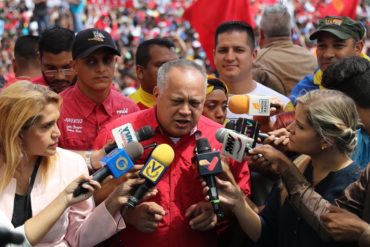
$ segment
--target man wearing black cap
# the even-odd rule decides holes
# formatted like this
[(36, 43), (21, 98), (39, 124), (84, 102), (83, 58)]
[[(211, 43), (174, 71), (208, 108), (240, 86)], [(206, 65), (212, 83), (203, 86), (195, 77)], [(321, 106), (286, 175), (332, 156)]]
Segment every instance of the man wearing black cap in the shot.
[(365, 54), (361, 52), (364, 45), (363, 38), (365, 34), (365, 29), (361, 23), (344, 16), (328, 16), (319, 21), (318, 29), (310, 35), (310, 40), (317, 40), (317, 47), (316, 54), (319, 67), (315, 70), (314, 74), (308, 75), (293, 88), (289, 99), (295, 104), (297, 97), (302, 95), (309, 91), (316, 89), (323, 89), (321, 83), (323, 71), (325, 71), (328, 66), (344, 58), (354, 56), (361, 56), (368, 60), (370, 60)]
[(93, 142), (99, 131), (106, 123), (120, 116), (125, 115), (139, 110), (136, 104), (116, 91), (112, 86), (112, 81), (116, 62), (116, 58), (120, 53), (110, 35), (106, 32), (102, 30), (91, 28), (79, 32), (76, 37), (72, 47), (73, 67), (77, 75), (77, 81), (75, 85), (64, 90), (61, 94), (63, 98), (63, 102), (60, 113), (61, 113), (58, 123), (61, 133), (59, 140), (59, 146), (67, 149), (84, 151), (85, 159), (89, 164), (91, 152), (86, 150), (91, 150)]

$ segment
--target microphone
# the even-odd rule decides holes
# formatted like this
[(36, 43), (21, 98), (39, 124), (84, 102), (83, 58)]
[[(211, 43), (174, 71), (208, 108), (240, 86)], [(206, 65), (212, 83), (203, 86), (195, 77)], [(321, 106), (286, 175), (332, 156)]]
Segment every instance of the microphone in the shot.
[(225, 127), (226, 129), (235, 130), (236, 126), (236, 124), (234, 122), (230, 121), (226, 123)]
[(14, 232), (10, 231), (4, 227), (0, 227), (0, 246), (3, 247), (7, 246), (7, 244), (22, 244), (24, 241), (24, 236), (16, 232)]
[(247, 114), (255, 116), (270, 116), (270, 107), (280, 108), (280, 105), (271, 103), (271, 97), (269, 96), (244, 95), (234, 95), (232, 96), (231, 96), (228, 102), (228, 106), (231, 112), (232, 112), (236, 114)]
[(195, 160), (197, 161), (199, 174), (201, 175), (206, 182), (209, 189), (208, 194), (210, 198), (211, 203), (215, 213), (217, 215), (218, 219), (222, 219), (224, 215), (223, 214), (220, 207), (220, 202), (219, 198), (216, 184), (215, 175), (222, 172), (222, 167), (221, 160), (219, 152), (211, 151), (211, 148), (207, 138), (201, 138), (196, 141)]
[(140, 170), (139, 175), (144, 178), (145, 178), (145, 182), (137, 187), (136, 188), (133, 194), (128, 201), (128, 206), (132, 208), (136, 206), (143, 197), (148, 190), (156, 185), (166, 171), (168, 167), (172, 162), (175, 156), (174, 151), (170, 145), (166, 144), (160, 144), (154, 149), (149, 157), (146, 162), (143, 168)]
[[(103, 157), (100, 161), (104, 166), (92, 175), (92, 179), (96, 181), (101, 182), (110, 175), (117, 179), (123, 175), (127, 172), (134, 166), (133, 161), (139, 158), (144, 152), (144, 150), (141, 144), (135, 141), (126, 144), (125, 149), (117, 148), (115, 149), (107, 155)], [(88, 192), (88, 190), (84, 188), (80, 186), (76, 188), (73, 194), (75, 197)]]
[(223, 128), (219, 128), (216, 133), (216, 140), (223, 144), (222, 147), (222, 154), (231, 158), (239, 162), (243, 160), (245, 153), (248, 153), (248, 151), (253, 145), (254, 141), (255, 140), (246, 136), (230, 130)]
[(109, 145), (106, 147), (105, 151), (107, 154), (115, 148), (120, 147), (118, 148), (123, 148), (129, 143), (133, 141), (139, 142), (145, 140), (149, 139), (155, 135), (155, 131), (154, 130), (151, 126), (147, 125), (135, 132), (133, 128), (132, 124), (128, 123), (113, 129), (112, 132), (115, 142), (115, 144)]

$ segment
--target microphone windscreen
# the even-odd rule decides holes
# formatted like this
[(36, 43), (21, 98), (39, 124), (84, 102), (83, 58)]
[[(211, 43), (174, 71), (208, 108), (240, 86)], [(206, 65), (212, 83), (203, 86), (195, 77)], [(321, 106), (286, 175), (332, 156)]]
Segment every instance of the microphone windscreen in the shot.
[(249, 97), (246, 95), (234, 95), (230, 97), (228, 104), (230, 111), (236, 114), (244, 114), (249, 112)]
[(124, 149), (125, 149), (127, 153), (133, 161), (138, 159), (144, 152), (143, 146), (138, 142), (134, 141), (132, 141), (126, 145)]
[(174, 151), (171, 146), (170, 146), (167, 144), (160, 144), (155, 148), (151, 154), (152, 157), (157, 160), (162, 164), (166, 166), (169, 166), (172, 162), (174, 159), (174, 155), (175, 157)]
[(211, 150), (209, 142), (207, 138), (201, 138), (196, 141), (197, 152), (199, 153), (210, 152)]
[(223, 143), (225, 137), (227, 133), (227, 129), (223, 128), (221, 128), (217, 130), (216, 133), (216, 138), (218, 142)]
[(235, 122), (230, 121), (226, 123), (225, 127), (226, 129), (235, 130), (236, 125)]
[(154, 136), (155, 135), (155, 131), (154, 130), (151, 126), (147, 125), (142, 128), (138, 130), (137, 135), (138, 141), (140, 141), (148, 139)]

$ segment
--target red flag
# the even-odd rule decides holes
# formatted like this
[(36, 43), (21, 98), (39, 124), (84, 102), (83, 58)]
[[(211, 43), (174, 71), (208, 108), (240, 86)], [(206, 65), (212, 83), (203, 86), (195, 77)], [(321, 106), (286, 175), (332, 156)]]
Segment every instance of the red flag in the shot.
[(320, 14), (320, 18), (322, 18), (326, 16), (345, 16), (349, 17), (353, 19), (356, 17), (356, 9), (359, 1), (357, 0), (333, 0), (328, 4), (321, 3), (317, 8), (318, 13)]
[(189, 21), (194, 29), (198, 32), (200, 41), (212, 66), (214, 67), (213, 57), (214, 41), (214, 36), (216, 28), (222, 23), (226, 21), (243, 21), (249, 24), (253, 27), (255, 26), (254, 21), (249, 8), (249, 0), (215, 0), (211, 1), (207, 0), (198, 0), (189, 7), (184, 13), (183, 18)]

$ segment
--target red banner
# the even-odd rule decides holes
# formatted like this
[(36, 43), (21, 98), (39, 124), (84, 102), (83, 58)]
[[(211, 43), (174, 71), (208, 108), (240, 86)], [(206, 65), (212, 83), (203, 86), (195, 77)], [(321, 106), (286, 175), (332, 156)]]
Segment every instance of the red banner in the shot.
[(244, 21), (254, 27), (255, 26), (254, 21), (249, 8), (249, 0), (198, 0), (189, 7), (184, 13), (183, 18), (189, 21), (194, 29), (198, 32), (200, 41), (212, 66), (214, 67), (213, 59), (214, 39), (215, 30), (220, 24), (226, 21)]
[(345, 16), (349, 17), (353, 19), (356, 17), (356, 9), (359, 1), (357, 0), (332, 0), (329, 4), (321, 3), (317, 6), (317, 11), (319, 14), (321, 19), (322, 18), (326, 16)]

